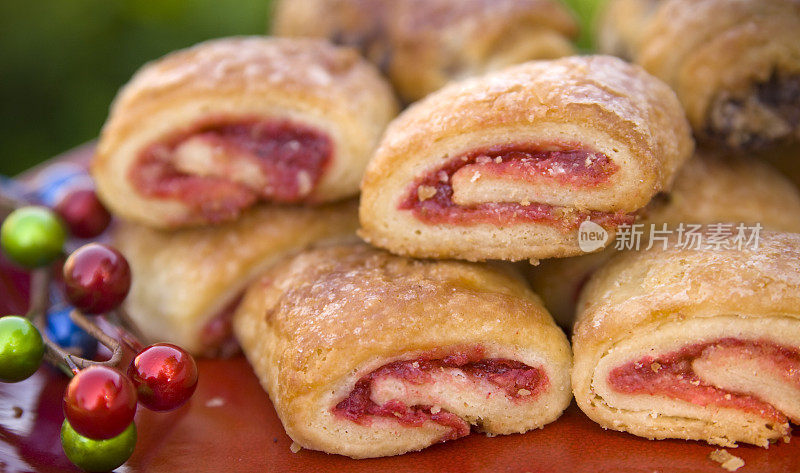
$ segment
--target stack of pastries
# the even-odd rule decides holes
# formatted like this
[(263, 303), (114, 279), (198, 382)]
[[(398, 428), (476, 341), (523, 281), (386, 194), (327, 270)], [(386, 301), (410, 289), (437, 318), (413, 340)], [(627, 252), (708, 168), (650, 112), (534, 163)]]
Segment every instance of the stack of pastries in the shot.
[(124, 309), (145, 336), (179, 344), (195, 354), (222, 355), (233, 352), (231, 317), (248, 284), (281, 257), (322, 241), (352, 237), (358, 225), (356, 197), (361, 176), (386, 124), (398, 113), (394, 93), (375, 67), (353, 51), (318, 40), (245, 37), (214, 40), (166, 56), (143, 67), (119, 93), (104, 127), (91, 168), (99, 196), (120, 221), (113, 238), (136, 274)]
[[(800, 194), (796, 186), (768, 165), (738, 151), (800, 142), (800, 10), (794, 0), (608, 0), (597, 35), (602, 51), (623, 56), (575, 55), (576, 20), (558, 1), (412, 0), (289, 0), (276, 2), (274, 37), (227, 38), (206, 42), (147, 64), (117, 95), (91, 167), (101, 199), (120, 219), (114, 237), (136, 276), (124, 310), (147, 337), (181, 344), (197, 354), (222, 357), (241, 347), (269, 396), (288, 435), (301, 447), (360, 458), (402, 454), (479, 431), (490, 435), (520, 433), (554, 422), (574, 398), (582, 411), (604, 427), (652, 438), (696, 439), (727, 446), (742, 442), (763, 446), (791, 435), (790, 422), (800, 422)], [(688, 225), (715, 244), (686, 245), (678, 236)], [(634, 228), (643, 228), (640, 246), (618, 244)]]

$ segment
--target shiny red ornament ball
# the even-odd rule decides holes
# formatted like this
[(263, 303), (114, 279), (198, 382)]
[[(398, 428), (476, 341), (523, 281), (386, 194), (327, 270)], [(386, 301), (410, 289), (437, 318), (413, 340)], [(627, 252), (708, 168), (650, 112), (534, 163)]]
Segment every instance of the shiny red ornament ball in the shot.
[(198, 380), (198, 368), (192, 356), (180, 347), (165, 343), (159, 343), (150, 346), (141, 351), (133, 360), (128, 370), (128, 375), (137, 389), (139, 402), (146, 407), (155, 411), (164, 411), (176, 409), (185, 403), (192, 395), (196, 388)]
[(125, 258), (115, 249), (99, 243), (91, 243), (81, 247), (69, 256), (64, 265), (64, 280), (67, 298), (72, 305), (86, 314), (100, 314), (115, 309), (123, 302), (129, 291), (131, 283), (131, 273), (129, 265)]
[(94, 191), (90, 189), (79, 189), (69, 193), (56, 205), (55, 209), (67, 225), (71, 234), (76, 237), (84, 239), (94, 238), (102, 234), (108, 227), (112, 218), (110, 214), (100, 201)]
[(96, 365), (80, 371), (69, 383), (63, 401), (63, 408), (65, 416), (76, 432), (91, 439), (100, 440), (110, 439), (122, 433), (132, 422), (136, 411), (137, 401), (136, 390), (128, 377), (118, 370), (106, 366)]

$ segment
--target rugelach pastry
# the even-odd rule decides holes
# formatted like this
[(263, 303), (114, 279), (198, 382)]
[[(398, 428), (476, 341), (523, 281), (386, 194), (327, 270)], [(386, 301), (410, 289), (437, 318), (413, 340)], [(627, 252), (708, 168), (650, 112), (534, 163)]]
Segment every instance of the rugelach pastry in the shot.
[(409, 103), (443, 87), (447, 82), (535, 59), (550, 59), (575, 54), (573, 39), (577, 36), (578, 24), (571, 12), (558, 0), (280, 0), (275, 7), (273, 33), (280, 36), (306, 36), (327, 38), (335, 43), (356, 47), (388, 76), (402, 98)]
[(676, 91), (698, 136), (736, 148), (757, 148), (783, 141), (800, 142), (800, 3), (795, 0), (609, 0), (598, 31), (598, 41), (601, 51), (627, 57), (667, 83)]
[(655, 194), (668, 189), (677, 170), (692, 155), (693, 143), (685, 116), (672, 90), (639, 68), (609, 56), (585, 56), (533, 62), (452, 84), (411, 106), (390, 124), (363, 180), (360, 210), (361, 236), (372, 244), (402, 255), (473, 260), (499, 259), (516, 260), (579, 255), (578, 227), (588, 219), (612, 234), (619, 224), (630, 223)]
[(276, 203), (321, 203), (341, 200), (356, 195), (363, 171), (387, 122), (396, 114), (397, 105), (389, 86), (376, 69), (351, 49), (336, 47), (320, 40), (241, 37), (209, 41), (168, 55), (143, 67), (117, 96), (105, 125), (91, 169), (99, 196), (114, 214), (145, 225), (164, 228), (217, 223), (237, 218), (242, 211), (260, 201)]
[(660, 244), (647, 251), (622, 253), (593, 276), (580, 298), (578, 319), (573, 337), (574, 363), (572, 378), (574, 394), (579, 407), (601, 426), (653, 439), (674, 438), (697, 440), (729, 447), (741, 442), (767, 447), (771, 441), (788, 440), (791, 433), (789, 422), (800, 422), (800, 233), (747, 232), (741, 240), (737, 232), (726, 238), (712, 238), (713, 233), (706, 233), (700, 250), (681, 248), (675, 238), (665, 251)]
[(234, 318), (234, 329), (244, 351), (272, 401), (288, 435), (301, 447), (358, 458), (396, 455), (468, 435), (472, 429), (493, 435), (523, 432), (540, 427), (558, 418), (570, 401), (569, 385), (570, 349), (565, 336), (521, 278), (507, 268), (450, 261), (422, 261), (398, 257), (359, 243), (308, 250), (275, 266), (250, 287)]
[(238, 221), (218, 225), (168, 232), (122, 221), (114, 230), (114, 243), (127, 259), (134, 275), (130, 292), (123, 307), (148, 340), (174, 343), (197, 355), (224, 356), (236, 350), (232, 337), (230, 321), (245, 289), (260, 273), (283, 257), (319, 242), (347, 238), (355, 239), (354, 233), (357, 226), (356, 202), (347, 202), (313, 207), (257, 206), (247, 210)]
[[(751, 225), (759, 224), (768, 229), (779, 231), (800, 232), (800, 194), (793, 184), (769, 165), (749, 158), (736, 158), (703, 149), (680, 169), (670, 193), (657, 196), (645, 210), (639, 223), (644, 234), (641, 240), (643, 249), (648, 245), (651, 225), (659, 232), (665, 223), (674, 232), (680, 224), (704, 224), (727, 223)], [(580, 291), (593, 272), (604, 265), (616, 253), (614, 241), (603, 251), (570, 258), (544, 260), (537, 266), (525, 265), (524, 270), (535, 292), (541, 296), (550, 312), (561, 327), (571, 330), (575, 317), (575, 308)]]

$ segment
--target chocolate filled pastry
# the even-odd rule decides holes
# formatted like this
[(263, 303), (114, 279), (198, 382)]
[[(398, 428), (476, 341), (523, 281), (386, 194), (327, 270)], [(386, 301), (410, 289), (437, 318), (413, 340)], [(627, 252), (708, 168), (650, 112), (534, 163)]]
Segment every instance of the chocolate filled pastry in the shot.
[[(651, 225), (658, 232), (665, 225), (674, 232), (682, 224), (696, 224), (709, 225), (719, 223), (743, 224), (749, 226), (759, 224), (765, 228), (778, 231), (800, 232), (800, 194), (794, 185), (769, 165), (751, 159), (737, 158), (703, 149), (680, 169), (670, 193), (657, 197), (643, 213), (640, 223), (643, 234), (641, 241), (642, 249), (649, 245)], [(543, 298), (546, 306), (560, 326), (571, 330), (574, 320), (576, 303), (581, 289), (593, 272), (604, 265), (616, 253), (614, 241), (605, 251), (569, 258), (544, 260), (537, 266), (525, 265), (524, 269), (535, 292)]]
[(243, 37), (214, 40), (166, 56), (143, 67), (119, 93), (104, 127), (91, 169), (99, 195), (113, 213), (148, 226), (164, 228), (216, 223), (237, 218), (243, 210), (260, 201), (275, 203), (321, 203), (340, 200), (356, 195), (363, 171), (385, 126), (396, 113), (397, 106), (389, 86), (376, 69), (351, 49), (336, 47), (320, 40)]
[(693, 143), (685, 116), (672, 90), (640, 68), (608, 56), (584, 56), (526, 63), (502, 71), (452, 84), (409, 107), (389, 126), (363, 180), (360, 213), (362, 237), (373, 244), (402, 255), (473, 260), (499, 259), (516, 260), (581, 255), (577, 229), (588, 220), (608, 232), (612, 240), (616, 226), (634, 221), (636, 212), (646, 206), (653, 196), (669, 187), (678, 168), (692, 155)]
[(288, 435), (301, 447), (360, 458), (396, 455), (465, 436), (473, 429), (492, 435), (522, 432), (541, 427), (559, 417), (570, 401), (569, 385), (570, 349), (565, 336), (525, 283), (507, 268), (450, 261), (422, 261), (400, 257), (360, 244), (327, 246), (307, 251), (276, 265), (249, 289), (234, 318), (234, 329), (244, 351), (268, 393)]
[(602, 17), (598, 40), (601, 51), (626, 56), (669, 84), (676, 91), (698, 136), (736, 148), (755, 148), (768, 146), (778, 142), (800, 142), (800, 4), (795, 0), (610, 0)]
[(549, 59), (575, 54), (572, 41), (577, 35), (578, 25), (572, 14), (558, 0), (283, 0), (278, 2), (274, 17), (274, 33), (281, 36), (306, 36), (326, 38), (336, 43), (354, 46), (386, 73), (403, 99), (410, 103), (440, 88), (451, 80), (478, 74), (535, 59)]
[(789, 422), (800, 422), (800, 234), (764, 232), (746, 234), (747, 242), (735, 234), (719, 240), (720, 246), (683, 249), (673, 240), (666, 250), (660, 245), (646, 251), (622, 253), (592, 277), (581, 297), (573, 341), (574, 356), (573, 389), (579, 408), (604, 427), (654, 439), (673, 438), (700, 440), (725, 447), (741, 442), (767, 447), (771, 441), (788, 440), (791, 430)]
[(237, 348), (232, 340), (230, 321), (247, 285), (263, 271), (282, 257), (324, 240), (355, 238), (357, 223), (356, 202), (346, 202), (315, 207), (257, 206), (245, 211), (237, 221), (219, 225), (168, 232), (121, 221), (114, 233), (114, 243), (127, 259), (134, 275), (130, 292), (123, 307), (149, 341), (167, 341), (181, 346), (194, 354), (209, 356), (226, 356)]

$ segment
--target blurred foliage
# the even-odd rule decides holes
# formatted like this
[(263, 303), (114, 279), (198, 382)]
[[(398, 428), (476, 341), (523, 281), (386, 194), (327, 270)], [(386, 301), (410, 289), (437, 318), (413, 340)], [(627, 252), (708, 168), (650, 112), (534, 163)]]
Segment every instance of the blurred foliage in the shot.
[(577, 14), (581, 22), (581, 34), (578, 40), (578, 45), (584, 51), (591, 51), (593, 46), (594, 31), (594, 27), (596, 23), (597, 16), (606, 0), (564, 0)]
[[(0, 174), (13, 175), (58, 153), (96, 137), (107, 113), (109, 104), (120, 86), (145, 62), (171, 51), (209, 38), (241, 34), (259, 34), (265, 31), (271, 0), (42, 0), (24, 1), (0, 0)], [(564, 0), (576, 10), (586, 26), (595, 13), (599, 0)], [(580, 46), (588, 48), (590, 35), (584, 30)]]
[(0, 174), (14, 174), (69, 148), (94, 138), (106, 117), (109, 104), (119, 88), (144, 62), (205, 39), (228, 35), (265, 33), (270, 0), (42, 0), (24, 1), (0, 0)]

